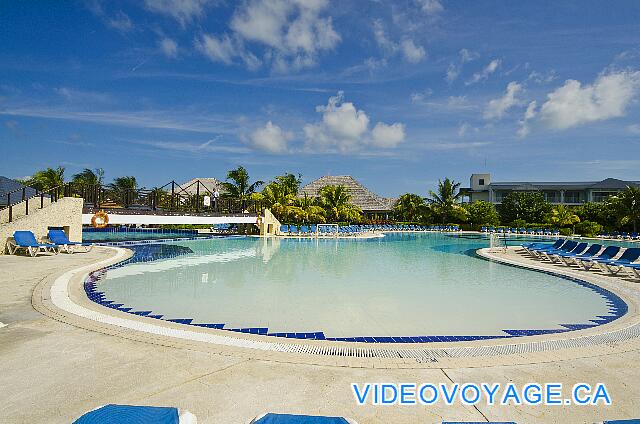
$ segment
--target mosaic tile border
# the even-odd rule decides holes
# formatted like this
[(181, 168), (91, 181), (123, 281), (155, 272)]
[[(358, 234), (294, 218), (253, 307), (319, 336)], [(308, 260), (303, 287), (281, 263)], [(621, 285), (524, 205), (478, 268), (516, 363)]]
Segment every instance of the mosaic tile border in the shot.
[[(135, 243), (127, 245), (135, 254), (127, 260), (92, 272), (84, 282), (84, 290), (89, 300), (102, 306), (135, 315), (186, 325), (223, 330), (233, 332), (264, 336), (293, 339), (322, 340), (363, 343), (436, 343), (502, 339), (549, 334), (562, 333), (590, 328), (609, 323), (625, 315), (628, 311), (628, 305), (617, 295), (606, 289), (578, 278), (565, 275), (548, 270), (533, 269), (525, 266), (502, 262), (470, 252), (477, 258), (519, 268), (540, 272), (570, 281), (592, 290), (604, 299), (609, 307), (609, 315), (599, 315), (585, 323), (572, 323), (558, 324), (564, 328), (556, 329), (503, 329), (504, 335), (466, 336), (435, 336), (431, 335), (405, 336), (395, 336), (327, 337), (323, 331), (309, 332), (269, 332), (268, 327), (224, 328), (226, 323), (194, 323), (192, 318), (169, 318), (149, 310), (139, 310), (134, 307), (106, 299), (104, 293), (97, 290), (97, 281), (101, 279), (109, 269), (113, 269), (137, 262), (144, 262), (173, 257), (191, 253), (182, 249), (174, 249), (182, 246), (169, 245), (161, 243), (157, 240), (152, 240), (147, 243)], [(158, 247), (152, 249), (154, 245), (167, 247), (166, 251)], [(173, 239), (178, 241), (183, 239)]]

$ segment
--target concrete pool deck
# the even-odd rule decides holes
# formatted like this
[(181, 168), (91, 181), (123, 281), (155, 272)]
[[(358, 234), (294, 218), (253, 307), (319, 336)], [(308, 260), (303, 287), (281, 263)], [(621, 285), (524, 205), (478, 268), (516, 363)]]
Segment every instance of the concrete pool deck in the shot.
[[(6, 422), (70, 422), (86, 411), (106, 403), (121, 403), (177, 406), (192, 411), (201, 423), (246, 423), (259, 414), (266, 412), (342, 415), (363, 423), (389, 422), (400, 423), (455, 421), (491, 421), (591, 423), (605, 419), (640, 418), (640, 344), (637, 338), (579, 349), (477, 358), (467, 364), (442, 361), (425, 365), (400, 361), (393, 366), (378, 359), (369, 359), (365, 362), (332, 360), (325, 364), (311, 364), (267, 354), (261, 358), (245, 349), (208, 349), (200, 345), (167, 340), (114, 328), (106, 329), (85, 320), (75, 320), (49, 309), (44, 316), (39, 312), (48, 300), (46, 288), (65, 271), (107, 259), (115, 253), (112, 249), (96, 248), (88, 254), (45, 256), (34, 258), (11, 256), (0, 257), (0, 314), (0, 321), (8, 325), (0, 330), (0, 413)], [(480, 404), (476, 407), (457, 405), (372, 407), (356, 406), (350, 384), (367, 382), (412, 383), (514, 383), (521, 386), (530, 382), (559, 382), (569, 387), (578, 382), (605, 383), (613, 400), (611, 407), (570, 406), (566, 407), (490, 406)], [(637, 316), (638, 283), (599, 275), (603, 284), (620, 285), (616, 290), (630, 305), (630, 312), (624, 318), (602, 326), (600, 332), (630, 325)], [(491, 254), (509, 261), (534, 262), (510, 249), (505, 253), (498, 251)], [(573, 332), (573, 337), (593, 330)]]

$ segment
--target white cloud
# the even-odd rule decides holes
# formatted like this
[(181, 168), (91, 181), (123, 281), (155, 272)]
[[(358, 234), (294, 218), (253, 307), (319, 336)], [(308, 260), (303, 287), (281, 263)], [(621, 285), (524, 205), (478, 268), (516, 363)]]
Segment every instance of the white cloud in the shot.
[(459, 56), (458, 63), (451, 62), (447, 68), (446, 77), (447, 82), (452, 82), (457, 79), (461, 72), (464, 65), (465, 64), (474, 60), (478, 58), (479, 54), (464, 48), (459, 51)]
[(385, 57), (390, 57), (398, 53), (408, 62), (413, 63), (418, 63), (425, 59), (427, 54), (425, 49), (410, 38), (404, 38), (401, 42), (397, 43), (390, 39), (385, 32), (383, 24), (381, 20), (377, 19), (373, 21), (373, 27), (374, 37), (378, 45), (382, 51)]
[(627, 126), (627, 131), (632, 134), (636, 135), (640, 135), (640, 125), (638, 124), (634, 124)]
[(238, 40), (235, 46), (239, 50), (237, 56), (243, 58), (246, 64), (251, 64), (243, 56), (255, 56), (245, 50), (245, 43), (258, 45), (265, 48), (264, 57), (271, 62), (274, 70), (281, 72), (285, 72), (291, 69), (296, 70), (310, 67), (315, 65), (318, 54), (323, 51), (333, 49), (341, 40), (340, 35), (334, 30), (331, 17), (322, 16), (329, 3), (325, 0), (304, 1), (296, 0), (248, 0), (236, 9), (230, 23), (233, 37)]
[(316, 111), (322, 114), (322, 121), (312, 124), (305, 125), (303, 130), (306, 138), (306, 149), (316, 151), (334, 151), (345, 152), (357, 150), (366, 144), (387, 148), (394, 147), (404, 140), (405, 132), (404, 125), (399, 123), (389, 124), (377, 123), (372, 133), (368, 130), (370, 119), (363, 110), (358, 110), (352, 102), (344, 102), (344, 95), (341, 91), (335, 96), (330, 97), (326, 105), (316, 107)]
[(529, 121), (536, 117), (537, 111), (536, 112), (537, 103), (535, 100), (530, 102), (526, 110), (522, 120), (519, 121), (519, 128), (517, 132), (517, 135), (522, 138), (528, 135), (530, 131)]
[(423, 11), (428, 14), (433, 15), (440, 13), (445, 9), (439, 0), (418, 0), (418, 3)]
[(430, 97), (433, 93), (433, 89), (427, 89), (422, 92), (415, 92), (410, 95), (412, 103), (416, 103), (421, 104), (419, 103), (424, 103), (426, 98)]
[(211, 3), (211, 0), (145, 0), (145, 5), (147, 9), (153, 12), (166, 15), (171, 17), (178, 21), (183, 27), (197, 18), (201, 17), (204, 13), (207, 4)]
[(485, 80), (499, 68), (501, 64), (501, 59), (494, 59), (484, 68), (483, 68), (481, 72), (475, 73), (470, 80), (464, 84), (469, 85)]
[(169, 58), (173, 58), (177, 57), (178, 51), (178, 46), (176, 42), (172, 39), (170, 38), (163, 38), (160, 42), (160, 47), (161, 51), (165, 54), (165, 56)]
[(391, 148), (395, 147), (405, 139), (405, 126), (401, 123), (396, 123), (389, 125), (379, 122), (378, 122), (372, 131), (371, 144), (378, 147), (387, 148)]
[(501, 119), (509, 109), (520, 103), (516, 96), (518, 93), (522, 91), (522, 86), (515, 81), (508, 83), (505, 94), (501, 98), (492, 99), (488, 104), (483, 115), (485, 119)]
[(118, 11), (114, 16), (110, 16), (105, 10), (102, 4), (99, 0), (87, 0), (86, 5), (91, 12), (102, 20), (106, 25), (123, 33), (127, 32), (133, 29), (134, 25), (128, 15), (121, 11)]
[(106, 18), (106, 23), (111, 27), (121, 32), (127, 32), (133, 29), (133, 24), (131, 20), (128, 15), (121, 11), (119, 11), (115, 16), (110, 18)]
[(280, 153), (288, 151), (288, 142), (293, 139), (293, 133), (284, 130), (270, 121), (268, 121), (266, 125), (253, 131), (249, 136), (249, 138), (251, 145), (259, 149), (275, 153)]
[(539, 119), (542, 124), (549, 128), (561, 130), (591, 122), (604, 120), (624, 116), (628, 105), (637, 93), (640, 82), (640, 71), (630, 72), (622, 71), (600, 75), (593, 84), (583, 85), (578, 80), (567, 80), (565, 84), (547, 95), (548, 100), (540, 107)]
[(225, 64), (229, 64), (233, 63), (233, 59), (237, 55), (237, 51), (233, 44), (234, 44), (230, 37), (226, 35), (220, 38), (206, 34), (195, 41), (196, 48), (204, 54), (211, 60), (215, 62), (221, 62)]
[(417, 63), (421, 61), (426, 57), (426, 53), (425, 49), (421, 46), (416, 45), (411, 39), (403, 39), (400, 45), (403, 55), (406, 60), (411, 63)]

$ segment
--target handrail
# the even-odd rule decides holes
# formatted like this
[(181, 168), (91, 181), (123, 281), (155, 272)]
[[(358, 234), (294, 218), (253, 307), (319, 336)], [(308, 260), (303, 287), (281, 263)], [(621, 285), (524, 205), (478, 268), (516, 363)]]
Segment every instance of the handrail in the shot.
[[(11, 204), (0, 210), (9, 209), (9, 222), (13, 221), (13, 211), (15, 206), (20, 203), (25, 202), (25, 215), (29, 214), (29, 200), (41, 196), (40, 209), (44, 208), (44, 197), (51, 198), (51, 203), (55, 202), (61, 197), (74, 197), (83, 198), (86, 207), (87, 203), (92, 204), (94, 208), (110, 207), (115, 208), (174, 212), (235, 214), (254, 213), (260, 213), (264, 209), (261, 202), (250, 199), (221, 196), (211, 200), (205, 204), (205, 197), (213, 194), (202, 181), (196, 180), (184, 188), (173, 180), (163, 186), (149, 189), (144, 187), (132, 189), (118, 189), (107, 185), (75, 183), (71, 182), (42, 191), (30, 186), (37, 192), (31, 196), (26, 196), (27, 186), (8, 193), (8, 203), (11, 195), (22, 190), (24, 194), (22, 200)], [(186, 190), (190, 188), (196, 185), (195, 193), (191, 193)]]
[[(51, 203), (57, 202), (60, 197), (64, 197), (66, 190), (65, 184), (57, 186), (42, 191), (30, 186), (24, 186), (21, 188), (7, 192), (7, 206), (1, 209), (0, 210), (1, 211), (8, 209), (8, 221), (9, 223), (13, 221), (13, 208), (23, 202), (25, 203), (25, 215), (29, 215), (29, 200), (40, 196), (40, 209), (44, 209), (44, 199), (46, 194), (51, 199)], [(22, 191), (22, 200), (12, 203), (11, 202), (11, 194), (15, 193)], [(31, 188), (37, 192), (31, 196), (26, 196), (26, 188)], [(60, 191), (62, 191), (62, 196), (60, 196)]]

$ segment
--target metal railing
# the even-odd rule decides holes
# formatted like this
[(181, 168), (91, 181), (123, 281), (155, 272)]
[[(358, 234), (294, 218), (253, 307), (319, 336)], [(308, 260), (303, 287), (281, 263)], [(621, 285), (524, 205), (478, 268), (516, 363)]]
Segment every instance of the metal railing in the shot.
[[(33, 187), (23, 186), (23, 187), (6, 193), (7, 201), (7, 205), (3, 208), (0, 211), (8, 210), (8, 223), (12, 222), (14, 217), (14, 211), (24, 203), (24, 208), (25, 216), (29, 214), (30, 202), (33, 208), (33, 201), (39, 199), (39, 209), (45, 208), (45, 199), (51, 201), (47, 204), (57, 202), (62, 197), (66, 195), (66, 185), (61, 185), (46, 190), (40, 191)], [(12, 198), (16, 198), (15, 193), (20, 193), (20, 200), (11, 202)], [(35, 190), (35, 194), (29, 196), (27, 193), (30, 189)]]
[(197, 180), (185, 187), (173, 181), (162, 186), (149, 189), (145, 188), (120, 188), (112, 186), (96, 185), (88, 185), (73, 183), (69, 183), (68, 192), (70, 196), (83, 198), (85, 202), (85, 208), (94, 209), (108, 209), (117, 213), (118, 208), (128, 212), (149, 213), (185, 213), (208, 214), (261, 214), (263, 210), (262, 203), (249, 199), (231, 198), (222, 193), (217, 198), (208, 186)]
[[(172, 214), (182, 213), (210, 215), (262, 214), (264, 208), (261, 203), (250, 199), (233, 198), (221, 193), (217, 198), (209, 187), (199, 180), (197, 180), (184, 187), (173, 180), (163, 186), (150, 189), (144, 188), (120, 188), (109, 185), (90, 185), (70, 182), (50, 189), (40, 191), (33, 187), (23, 187), (7, 193), (7, 206), (0, 210), (8, 209), (8, 222), (12, 222), (15, 216), (16, 208), (21, 207), (24, 201), (25, 215), (29, 215), (29, 210), (34, 207), (34, 199), (40, 198), (39, 205), (40, 210), (45, 207), (45, 199), (51, 200), (47, 204), (56, 202), (63, 197), (83, 198), (85, 209), (106, 209), (116, 213), (120, 211), (129, 213)], [(29, 196), (28, 192), (34, 190), (35, 194)], [(21, 193), (16, 196), (20, 199), (15, 201), (16, 193)]]

